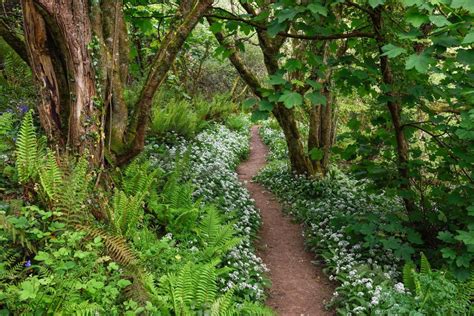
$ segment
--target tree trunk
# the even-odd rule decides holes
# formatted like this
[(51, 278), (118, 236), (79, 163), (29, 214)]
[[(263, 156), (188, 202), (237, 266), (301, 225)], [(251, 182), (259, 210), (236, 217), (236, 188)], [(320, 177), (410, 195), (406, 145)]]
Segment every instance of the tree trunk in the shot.
[[(398, 164), (398, 168), (400, 179), (400, 190), (407, 192), (411, 191), (410, 176), (408, 165), (409, 161), (409, 147), (403, 129), (401, 121), (401, 105), (399, 99), (391, 89), (386, 94), (388, 98), (387, 105), (391, 118), (397, 145)], [(382, 48), (386, 43), (383, 33), (382, 8), (380, 5), (373, 12), (371, 16), (376, 37), (377, 44), (379, 49), (380, 69), (382, 76), (382, 80), (384, 84), (393, 89), (394, 81), (391, 65), (387, 56), (382, 56), (383, 52)], [(415, 207), (412, 201), (408, 198), (404, 197), (403, 199), (407, 212), (412, 213)]]
[(315, 175), (324, 177), (328, 171), (331, 149), (334, 144), (335, 139), (336, 125), (334, 102), (332, 94), (326, 87), (324, 87), (322, 93), (326, 98), (326, 104), (322, 105), (312, 105), (309, 114), (308, 148), (308, 152), (313, 149), (317, 149), (322, 152), (322, 156), (320, 160), (311, 160), (314, 172)]
[(297, 174), (303, 174), (310, 176), (314, 174), (313, 166), (308, 156), (305, 151), (294, 115), (294, 111), (286, 108), (281, 104), (276, 104), (273, 110), (273, 113), (284, 133), (288, 149), (290, 162), (292, 171)]
[(92, 164), (97, 165), (101, 158), (102, 148), (100, 140), (103, 136), (100, 126), (101, 110), (95, 103), (96, 91), (94, 76), (91, 59), (88, 49), (88, 45), (92, 39), (87, 0), (68, 1), (22, 0), (26, 44), (32, 69), (35, 76), (40, 84), (41, 102), (38, 106), (39, 117), (43, 127), (50, 140), (57, 144), (60, 150), (73, 149), (82, 154), (88, 151)]
[(136, 112), (131, 125), (130, 144), (125, 153), (117, 157), (117, 163), (120, 165), (126, 163), (143, 150), (146, 131), (148, 126), (149, 116), (154, 95), (157, 90), (166, 78), (166, 75), (184, 42), (199, 20), (209, 8), (213, 1), (211, 0), (201, 0), (196, 2), (188, 12), (179, 26), (174, 31), (173, 29), (166, 35), (161, 44), (160, 49), (153, 61), (145, 84), (141, 92), (139, 100), (135, 106)]
[(128, 74), (128, 36), (122, 10), (123, 0), (111, 1), (93, 1), (90, 5), (88, 0), (67, 1), (53, 0), (22, 0), (23, 17), (27, 50), (33, 72), (41, 87), (41, 102), (38, 106), (40, 121), (50, 141), (58, 145), (58, 149), (64, 151), (69, 150), (81, 154), (88, 152), (92, 164), (97, 166), (103, 162), (105, 150), (108, 150), (111, 164), (126, 164), (143, 149), (153, 97), (164, 80), (182, 45), (201, 17), (211, 4), (212, 0), (182, 1), (182, 5), (188, 8), (178, 25), (170, 30), (162, 42), (159, 50), (153, 61), (149, 75), (133, 111), (134, 115), (130, 121), (127, 106), (124, 99), (124, 89)]

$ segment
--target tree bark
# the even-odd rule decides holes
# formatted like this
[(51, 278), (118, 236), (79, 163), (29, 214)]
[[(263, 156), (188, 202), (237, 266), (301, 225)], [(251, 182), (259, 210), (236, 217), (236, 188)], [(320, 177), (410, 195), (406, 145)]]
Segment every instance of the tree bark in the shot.
[(189, 9), (180, 21), (176, 28), (171, 29), (162, 42), (159, 50), (153, 61), (149, 75), (133, 111), (134, 116), (130, 119), (123, 92), (128, 75), (128, 36), (122, 9), (122, 0), (114, 1), (95, 1), (90, 5), (88, 0), (22, 0), (23, 15), (26, 45), (33, 72), (41, 87), (41, 102), (38, 106), (40, 121), (48, 137), (61, 150), (71, 150), (80, 154), (88, 152), (92, 164), (97, 166), (103, 162), (105, 150), (108, 150), (111, 164), (126, 164), (143, 149), (153, 97), (164, 80), (169, 69), (184, 42), (201, 17), (212, 3), (212, 0), (187, 1)]
[(148, 124), (150, 111), (154, 95), (157, 90), (166, 78), (166, 75), (184, 42), (199, 20), (204, 14), (212, 3), (212, 0), (201, 0), (196, 2), (186, 15), (181, 23), (175, 30), (171, 30), (165, 37), (162, 42), (158, 53), (153, 61), (145, 84), (141, 92), (139, 100), (135, 107), (136, 109), (136, 114), (132, 121), (130, 139), (130, 144), (125, 153), (117, 157), (117, 163), (120, 165), (126, 163), (143, 150), (146, 131)]
[(89, 19), (88, 5), (86, 0), (70, 1), (22, 0), (22, 4), (26, 42), (33, 72), (41, 86), (41, 102), (38, 107), (39, 117), (46, 134), (63, 150), (69, 148), (74, 149), (81, 154), (87, 151), (93, 164), (97, 165), (101, 157), (102, 147), (100, 141), (101, 137), (100, 122), (101, 111), (95, 104), (96, 91), (91, 60), (88, 49), (92, 36)]
[[(410, 180), (410, 174), (408, 165), (409, 161), (409, 146), (403, 130), (403, 126), (401, 122), (401, 106), (399, 98), (395, 94), (393, 90), (394, 82), (393, 74), (389, 60), (387, 56), (382, 56), (383, 52), (382, 48), (386, 43), (383, 31), (382, 6), (380, 6), (373, 10), (371, 17), (378, 47), (380, 64), (380, 71), (382, 75), (382, 80), (384, 84), (391, 88), (386, 94), (388, 98), (387, 105), (391, 118), (397, 145), (398, 169), (401, 183), (399, 188), (408, 193), (411, 189)], [(404, 197), (403, 199), (407, 212), (412, 213), (415, 209), (413, 202), (408, 198)]]

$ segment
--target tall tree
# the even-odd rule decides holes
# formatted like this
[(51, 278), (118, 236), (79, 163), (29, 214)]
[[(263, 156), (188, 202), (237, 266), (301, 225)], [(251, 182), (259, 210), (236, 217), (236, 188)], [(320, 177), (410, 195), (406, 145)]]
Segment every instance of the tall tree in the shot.
[(212, 4), (212, 0), (181, 1), (175, 17), (175, 23), (161, 42), (160, 48), (154, 57), (148, 75), (137, 102), (130, 111), (125, 103), (123, 93), (127, 76), (128, 54), (128, 41), (122, 1), (89, 1), (85, 0), (71, 1), (22, 0), (25, 40), (31, 66), (41, 89), (41, 101), (38, 107), (40, 121), (49, 139), (61, 150), (69, 150), (80, 153), (89, 152), (92, 164), (99, 165), (107, 154), (111, 163), (124, 164), (137, 155), (143, 148), (153, 97), (165, 79), (168, 71), (187, 37), (202, 16)]
[[(328, 11), (324, 6), (311, 4), (295, 5), (280, 2), (276, 4), (241, 1), (241, 5), (244, 10), (245, 15), (237, 15), (222, 9), (216, 9), (208, 18), (217, 39), (227, 50), (229, 58), (243, 79), (259, 99), (257, 113), (272, 112), (284, 133), (289, 152), (289, 157), (292, 169), (296, 173), (323, 177), (327, 170), (331, 148), (335, 138), (335, 107), (331, 81), (331, 68), (335, 58), (345, 53), (346, 44), (342, 44), (340, 49), (335, 49), (326, 41), (357, 37), (372, 37), (370, 33), (341, 28), (337, 23), (336, 27), (326, 30), (337, 33), (330, 35), (319, 35), (312, 30), (324, 27)], [(235, 22), (254, 28), (257, 35), (258, 44), (262, 52), (269, 80), (261, 83), (255, 74), (243, 64), (237, 44), (228, 41), (229, 35), (236, 32)], [(301, 135), (295, 113), (295, 108), (308, 103), (308, 118), (311, 126), (308, 135)], [(228, 21), (230, 33), (224, 34), (225, 29), (220, 20)], [(292, 23), (298, 18), (306, 22), (304, 29), (300, 28), (302, 24)], [(288, 38), (292, 38), (294, 44), (288, 53)], [(337, 21), (337, 15), (331, 12), (330, 18)], [(307, 146), (303, 143), (307, 137)], [(310, 45), (307, 41), (314, 41)]]

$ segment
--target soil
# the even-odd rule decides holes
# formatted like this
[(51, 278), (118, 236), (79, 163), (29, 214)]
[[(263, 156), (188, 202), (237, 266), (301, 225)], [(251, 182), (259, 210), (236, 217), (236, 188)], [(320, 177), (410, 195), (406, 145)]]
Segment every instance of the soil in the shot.
[(257, 183), (252, 182), (252, 178), (266, 163), (266, 158), (268, 150), (261, 140), (258, 134), (258, 127), (254, 126), (251, 130), (251, 149), (249, 159), (241, 164), (238, 168), (239, 179), (244, 182), (262, 215), (263, 223), (260, 233), (260, 237), (257, 243), (258, 254), (270, 270), (269, 277), (272, 283), (266, 303), (271, 308), (279, 315), (315, 316), (324, 315), (333, 315), (333, 313), (326, 310), (324, 306), (331, 298), (334, 287), (322, 271), (322, 267), (313, 264), (314, 256), (305, 251), (301, 226), (292, 222), (290, 218), (284, 216), (281, 205), (273, 194)]

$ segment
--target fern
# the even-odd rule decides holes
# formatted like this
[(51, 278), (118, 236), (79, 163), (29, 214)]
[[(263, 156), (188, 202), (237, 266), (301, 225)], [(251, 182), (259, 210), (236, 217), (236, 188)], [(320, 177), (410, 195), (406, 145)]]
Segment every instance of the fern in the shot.
[(404, 265), (402, 273), (403, 275), (403, 281), (405, 288), (409, 289), (411, 292), (415, 292), (416, 288), (415, 283), (415, 275), (414, 277), (415, 271), (415, 265), (410, 261)]
[(84, 301), (80, 303), (76, 303), (66, 304), (63, 309), (63, 312), (68, 315), (81, 316), (90, 316), (99, 315), (102, 311), (103, 313), (103, 308), (99, 305), (95, 303), (89, 303), (88, 301)]
[(230, 224), (222, 225), (220, 215), (214, 208), (209, 208), (198, 226), (197, 232), (201, 242), (205, 248), (203, 252), (205, 257), (207, 259), (221, 255), (229, 251), (233, 248), (238, 245), (241, 240), (235, 237), (235, 231)]
[(86, 210), (86, 201), (91, 185), (91, 178), (88, 172), (88, 163), (84, 157), (81, 157), (70, 172), (65, 172), (64, 185), (58, 193), (58, 197), (57, 208), (66, 214), (65, 218), (68, 224), (73, 226), (79, 224), (87, 222), (91, 215)]
[(420, 273), (424, 274), (428, 274), (431, 273), (431, 266), (427, 258), (424, 254), (425, 253), (421, 253), (420, 262)]
[(120, 190), (116, 190), (113, 197), (112, 202), (112, 208), (111, 212), (112, 216), (112, 222), (117, 233), (118, 233), (124, 236), (131, 236), (136, 228), (138, 223), (143, 216), (143, 196), (139, 194), (135, 196), (127, 196), (124, 192)]
[(0, 259), (0, 284), (5, 283), (12, 283), (12, 281), (17, 280), (24, 269), (23, 262), (20, 260), (21, 258), (20, 254), (16, 252), (12, 249), (3, 250)]
[(11, 147), (11, 137), (8, 136), (11, 132), (13, 128), (13, 114), (8, 112), (6, 112), (0, 115), (0, 152), (3, 152), (10, 149)]
[(177, 315), (187, 314), (190, 313), (191, 307), (194, 306), (198, 309), (204, 308), (206, 305), (210, 305), (215, 299), (217, 292), (217, 276), (215, 267), (211, 264), (203, 265), (196, 265), (192, 263), (188, 263), (180, 270), (178, 274), (168, 274), (160, 279), (160, 288), (161, 294), (170, 299), (172, 308)]
[(20, 183), (26, 183), (37, 175), (38, 146), (33, 119), (33, 111), (28, 111), (25, 115), (20, 128), (16, 144), (17, 145), (16, 154), (16, 163), (18, 172), (18, 176)]
[(133, 267), (138, 263), (138, 259), (128, 245), (126, 240), (120, 236), (113, 236), (101, 229), (84, 225), (76, 225), (77, 228), (86, 232), (93, 237), (98, 237), (103, 238), (106, 249), (114, 261), (115, 261), (125, 266)]
[(63, 175), (61, 170), (52, 152), (48, 151), (47, 155), (43, 163), (38, 169), (39, 178), (42, 190), (44, 193), (47, 199), (54, 203), (56, 203), (58, 199), (58, 195), (65, 185), (63, 181)]
[(203, 265), (188, 263), (176, 274), (168, 274), (160, 279), (160, 292), (163, 300), (174, 313), (176, 315), (194, 315), (198, 314), (211, 315), (236, 315), (273, 315), (270, 310), (258, 304), (246, 303), (236, 303), (233, 290), (230, 290), (221, 296), (218, 296), (217, 281), (217, 270), (215, 266), (216, 262)]

